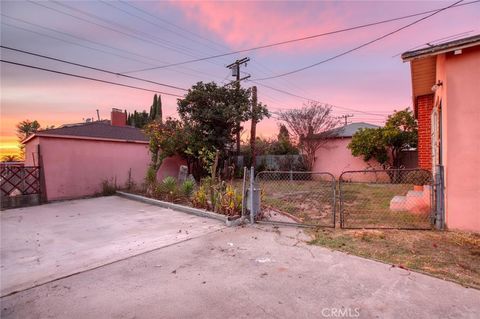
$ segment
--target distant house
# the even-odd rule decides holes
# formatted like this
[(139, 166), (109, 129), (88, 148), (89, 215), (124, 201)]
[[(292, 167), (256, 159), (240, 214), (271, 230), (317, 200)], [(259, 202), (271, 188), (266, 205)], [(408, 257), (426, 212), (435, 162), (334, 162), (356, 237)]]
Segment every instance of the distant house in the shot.
[(441, 193), (442, 188), (438, 186), (437, 207), (444, 208), (446, 225), (451, 228), (476, 231), (480, 231), (480, 129), (480, 35), (469, 37), (403, 53), (402, 58), (404, 62), (410, 62), (413, 97), (416, 118), (418, 119), (419, 141), (418, 146), (419, 166), (431, 171), (437, 175), (436, 183), (440, 183), (439, 173), (444, 175), (443, 197)]
[[(47, 200), (72, 199), (92, 195), (101, 191), (101, 185), (103, 181), (109, 181), (115, 183), (120, 187), (125, 186), (129, 178), (138, 185), (143, 183), (150, 158), (148, 147), (149, 140), (140, 129), (126, 126), (126, 114), (120, 110), (112, 109), (111, 120), (67, 125), (58, 128), (40, 131), (32, 135), (24, 141), (25, 147), (25, 166), (41, 166), (45, 177), (46, 194)], [(159, 178), (169, 175), (176, 176), (183, 161), (178, 158), (167, 158), (159, 171)]]
[(313, 171), (320, 172), (329, 172), (338, 178), (343, 171), (354, 170), (364, 170), (368, 168), (379, 168), (378, 162), (374, 161), (366, 162), (360, 157), (356, 157), (351, 154), (351, 150), (347, 148), (354, 134), (359, 130), (363, 128), (377, 128), (380, 126), (362, 122), (352, 123), (342, 127), (337, 128), (333, 130), (331, 136), (325, 144), (317, 150), (313, 167)]

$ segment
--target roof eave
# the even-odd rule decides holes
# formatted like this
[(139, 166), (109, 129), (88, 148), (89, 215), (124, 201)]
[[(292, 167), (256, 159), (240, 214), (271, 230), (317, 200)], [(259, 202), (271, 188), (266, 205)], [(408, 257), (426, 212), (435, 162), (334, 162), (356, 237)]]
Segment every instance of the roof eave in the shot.
[(35, 133), (31, 135), (26, 138), (19, 143), (24, 144), (26, 143), (32, 139), (37, 136), (37, 133)]
[(442, 49), (435, 50), (434, 48), (429, 48), (416, 51), (412, 51), (406, 52), (401, 55), (403, 62), (409, 62), (413, 60), (441, 54), (463, 49), (480, 45), (480, 41), (476, 41), (476, 42), (467, 43), (462, 45), (462, 44), (455, 46)]
[(86, 140), (101, 141), (120, 142), (131, 143), (144, 144), (148, 144), (149, 142), (148, 141), (138, 140), (115, 139), (111, 138), (105, 138), (91, 137), (79, 136), (61, 135), (45, 134), (39, 133), (35, 133), (20, 143), (24, 144), (26, 143), (35, 137), (56, 138), (65, 138), (69, 139)]

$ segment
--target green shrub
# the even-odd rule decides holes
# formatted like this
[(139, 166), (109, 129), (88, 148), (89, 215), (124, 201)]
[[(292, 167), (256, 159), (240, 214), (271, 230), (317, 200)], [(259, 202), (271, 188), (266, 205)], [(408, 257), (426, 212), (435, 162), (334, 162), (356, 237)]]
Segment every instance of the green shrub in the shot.
[(151, 194), (152, 190), (155, 192), (156, 178), (156, 171), (153, 167), (149, 167), (146, 174), (145, 181), (145, 187), (148, 193)]
[(161, 185), (165, 192), (170, 193), (175, 193), (177, 189), (177, 182), (175, 178), (170, 176), (164, 178)]
[(180, 188), (182, 195), (188, 198), (189, 198), (192, 196), (194, 189), (195, 185), (194, 181), (190, 180), (185, 180), (182, 184)]
[(242, 194), (231, 185), (224, 182), (214, 183), (208, 178), (203, 180), (200, 186), (194, 194), (192, 201), (194, 207), (203, 208), (222, 214), (230, 216), (238, 215), (241, 213), (242, 205)]
[(202, 184), (197, 190), (194, 194), (192, 201), (194, 207), (208, 209), (208, 192), (207, 188), (205, 184)]

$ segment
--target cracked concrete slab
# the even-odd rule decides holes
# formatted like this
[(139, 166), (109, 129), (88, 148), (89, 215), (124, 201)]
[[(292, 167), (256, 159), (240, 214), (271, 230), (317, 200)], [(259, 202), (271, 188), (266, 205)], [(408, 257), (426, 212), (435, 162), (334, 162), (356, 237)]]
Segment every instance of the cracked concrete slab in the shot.
[(250, 226), (225, 229), (108, 265), (2, 298), (2, 318), (88, 318), (92, 317), (125, 318), (295, 318), (349, 317), (364, 318), (480, 318), (480, 291), (424, 275), (316, 246), (309, 246), (304, 242), (307, 238), (301, 230), (289, 228), (254, 227)]
[(38, 206), (4, 211), (0, 213), (1, 221), (1, 276), (1, 296), (25, 289), (62, 277), (103, 265), (161, 247), (173, 244), (225, 228), (225, 224), (215, 220), (203, 218), (126, 199), (115, 196), (59, 202)]

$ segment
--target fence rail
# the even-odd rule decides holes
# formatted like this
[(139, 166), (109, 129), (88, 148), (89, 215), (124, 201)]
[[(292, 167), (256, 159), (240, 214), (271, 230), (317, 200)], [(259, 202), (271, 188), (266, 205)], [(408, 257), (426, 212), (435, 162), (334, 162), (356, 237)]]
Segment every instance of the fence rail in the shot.
[(329, 173), (317, 172), (270, 171), (265, 171), (257, 174), (255, 181), (255, 187), (260, 189), (260, 193), (261, 211), (257, 219), (264, 222), (320, 227), (335, 227), (335, 201), (336, 185), (334, 176)]
[(25, 195), (40, 194), (41, 190), (40, 183), (40, 168), (35, 166), (0, 166), (0, 178), (1, 196), (12, 196)]
[(390, 169), (384, 170), (349, 171), (343, 172), (339, 178), (339, 192), (340, 228), (383, 228), (406, 229), (431, 229), (434, 223), (434, 207), (433, 180), (431, 172), (419, 169)]

